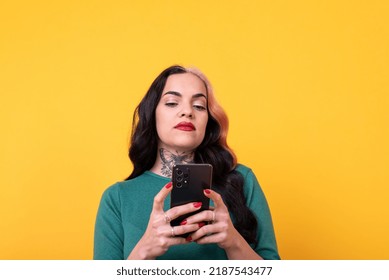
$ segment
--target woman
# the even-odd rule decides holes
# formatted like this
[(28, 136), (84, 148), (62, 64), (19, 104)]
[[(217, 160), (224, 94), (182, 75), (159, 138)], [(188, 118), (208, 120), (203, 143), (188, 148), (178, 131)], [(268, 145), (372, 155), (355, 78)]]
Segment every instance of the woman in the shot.
[[(264, 195), (251, 169), (237, 163), (235, 155), (228, 147), (226, 141), (228, 123), (227, 116), (215, 100), (210, 84), (203, 74), (195, 69), (189, 69), (178, 66), (172, 66), (163, 71), (155, 80), (134, 113), (133, 128), (129, 155), (134, 167), (133, 171), (126, 181), (114, 184), (104, 192), (96, 219), (94, 253), (94, 259), (279, 259), (270, 212)], [(176, 163), (210, 163), (213, 167), (213, 189), (205, 189), (204, 195), (211, 198), (212, 208), (190, 216), (178, 226), (171, 227), (170, 220), (199, 209), (200, 203), (190, 203), (169, 209), (170, 199), (172, 166)], [(185, 233), (191, 233), (185, 238), (177, 236)]]

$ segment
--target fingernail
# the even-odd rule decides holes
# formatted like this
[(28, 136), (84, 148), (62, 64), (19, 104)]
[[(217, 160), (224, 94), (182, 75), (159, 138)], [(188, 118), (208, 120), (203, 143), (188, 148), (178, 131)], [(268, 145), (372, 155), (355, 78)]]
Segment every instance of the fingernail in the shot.
[(203, 227), (205, 224), (204, 222), (199, 222), (201, 223), (198, 223), (199, 228)]
[(200, 208), (202, 206), (202, 202), (194, 202), (193, 205), (195, 208)]
[(187, 220), (186, 219), (184, 220), (179, 224), (182, 225), (186, 225), (187, 224)]
[(188, 236), (186, 239), (186, 241), (191, 242), (192, 240), (191, 236)]
[(207, 194), (210, 194), (212, 192), (208, 189), (206, 189), (203, 191)]
[(170, 182), (164, 186), (166, 187), (164, 188), (168, 189), (172, 186), (172, 182)]

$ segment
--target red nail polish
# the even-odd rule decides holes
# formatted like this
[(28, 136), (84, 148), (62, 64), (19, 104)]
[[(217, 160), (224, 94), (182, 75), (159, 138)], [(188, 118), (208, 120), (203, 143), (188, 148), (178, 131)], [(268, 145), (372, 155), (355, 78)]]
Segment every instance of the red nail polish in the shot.
[(191, 236), (188, 236), (186, 239), (186, 241), (191, 242), (192, 240)]
[(212, 192), (208, 189), (206, 189), (203, 191), (207, 194), (210, 194)]
[(200, 208), (202, 206), (202, 202), (194, 202), (193, 205), (195, 208)]
[(199, 228), (203, 227), (205, 224), (204, 222), (199, 222), (201, 223), (198, 223)]
[(171, 186), (172, 188), (172, 182), (170, 182), (164, 186), (166, 187), (164, 188), (169, 189)]
[(186, 219), (184, 220), (179, 224), (182, 225), (186, 225), (187, 224), (187, 220)]

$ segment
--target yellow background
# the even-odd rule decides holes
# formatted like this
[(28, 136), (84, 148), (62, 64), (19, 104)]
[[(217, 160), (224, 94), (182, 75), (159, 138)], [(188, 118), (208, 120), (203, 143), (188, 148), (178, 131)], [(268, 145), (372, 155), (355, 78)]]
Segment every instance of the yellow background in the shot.
[(159, 71), (172, 64), (195, 65), (204, 71), (212, 82), (218, 98), (230, 117), (229, 143), (238, 155), (239, 160), (254, 170), (267, 196), (272, 212), (280, 253), (284, 259), (389, 259), (389, 189), (388, 118), (389, 6), (387, 1), (205, 1), (1, 1), (0, 6), (0, 107), (1, 134), (0, 141), (0, 259), (92, 259), (94, 221), (101, 193), (110, 185), (126, 177), (132, 168), (126, 154), (133, 110)]

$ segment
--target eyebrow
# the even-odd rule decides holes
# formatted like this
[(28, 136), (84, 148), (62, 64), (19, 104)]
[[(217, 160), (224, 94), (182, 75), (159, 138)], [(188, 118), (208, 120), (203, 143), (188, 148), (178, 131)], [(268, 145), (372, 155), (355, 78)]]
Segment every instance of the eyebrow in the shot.
[[(174, 95), (180, 97), (182, 97), (182, 94), (178, 92), (174, 91), (169, 91), (163, 94), (164, 96), (168, 94)], [(192, 97), (192, 99), (200, 98), (201, 97), (205, 97), (203, 98), (207, 99), (207, 96), (205, 94), (201, 93), (196, 93), (198, 94), (194, 94)]]

